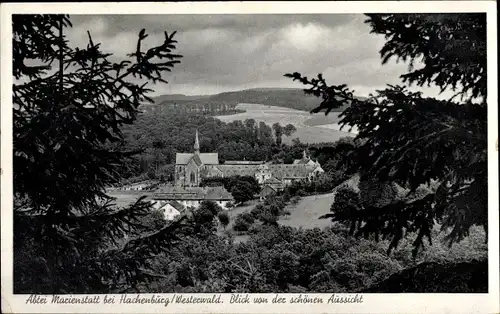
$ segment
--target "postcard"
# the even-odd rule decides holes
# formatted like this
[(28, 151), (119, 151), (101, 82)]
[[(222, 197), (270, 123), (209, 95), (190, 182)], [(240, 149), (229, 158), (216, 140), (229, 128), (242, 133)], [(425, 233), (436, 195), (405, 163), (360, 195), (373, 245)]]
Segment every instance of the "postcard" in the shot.
[(13, 3), (1, 5), (1, 105), (2, 313), (499, 313), (498, 101), (496, 1), (240, 2), (74, 3)]

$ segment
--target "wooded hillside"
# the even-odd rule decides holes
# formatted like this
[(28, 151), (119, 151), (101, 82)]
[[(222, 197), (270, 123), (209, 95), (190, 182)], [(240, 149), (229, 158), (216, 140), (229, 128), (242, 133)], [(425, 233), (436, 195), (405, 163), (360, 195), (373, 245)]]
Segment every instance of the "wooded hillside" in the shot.
[[(299, 110), (310, 111), (319, 105), (319, 101), (317, 97), (305, 94), (302, 89), (294, 88), (261, 88), (259, 89), (251, 89), (232, 92), (226, 92), (213, 95), (185, 96), (187, 95), (164, 95), (153, 98), (155, 105), (160, 106), (174, 105), (183, 106), (190, 108), (206, 108), (206, 111), (218, 113), (224, 110), (233, 109), (239, 103), (252, 103), (273, 106), (279, 106)], [(338, 108), (334, 111), (342, 111), (346, 107)]]

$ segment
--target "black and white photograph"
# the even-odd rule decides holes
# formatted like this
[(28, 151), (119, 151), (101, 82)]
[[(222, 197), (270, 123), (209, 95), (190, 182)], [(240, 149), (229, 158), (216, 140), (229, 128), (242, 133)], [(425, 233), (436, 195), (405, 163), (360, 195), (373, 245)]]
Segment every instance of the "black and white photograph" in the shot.
[[(492, 286), (489, 229), (498, 229), (498, 221), (489, 226), (489, 209), (498, 210), (498, 195), (491, 195), (489, 160), (488, 106), (498, 106), (488, 98), (498, 90), (488, 91), (489, 73), (486, 12), (380, 13), (168, 14), (98, 14), (76, 13), (11, 14), (12, 92), (8, 109), (2, 95), (2, 115), (12, 112), (12, 195), (6, 196), (2, 180), (2, 198), (12, 196), (12, 294), (31, 296), (27, 303), (43, 295), (59, 295), (53, 303), (67, 303), (69, 295), (121, 295), (124, 306), (139, 294), (175, 294), (178, 304), (190, 294), (199, 294), (197, 303), (219, 303), (214, 294), (231, 294), (231, 303), (272, 302), (255, 300), (251, 294), (293, 295), (291, 303), (361, 303), (369, 294), (398, 293), (488, 294)], [(497, 207), (490, 208), (493, 196)], [(324, 293), (323, 301), (314, 299)]]

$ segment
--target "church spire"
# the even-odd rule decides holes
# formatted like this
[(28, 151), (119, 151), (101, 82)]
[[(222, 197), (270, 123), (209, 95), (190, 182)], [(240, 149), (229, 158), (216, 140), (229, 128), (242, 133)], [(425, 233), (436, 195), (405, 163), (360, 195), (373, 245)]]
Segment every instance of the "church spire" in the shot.
[(199, 154), (200, 147), (199, 144), (198, 133), (198, 129), (196, 129), (195, 143), (194, 146), (195, 154)]
[(304, 148), (303, 155), (303, 159), (306, 160), (307, 158), (306, 150)]

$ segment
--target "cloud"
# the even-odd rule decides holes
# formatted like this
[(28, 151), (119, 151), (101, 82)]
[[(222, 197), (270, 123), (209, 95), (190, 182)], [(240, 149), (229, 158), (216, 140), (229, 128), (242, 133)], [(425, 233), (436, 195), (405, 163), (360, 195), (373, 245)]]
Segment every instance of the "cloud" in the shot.
[(347, 23), (355, 17), (360, 15), (343, 14), (250, 14), (183, 14), (174, 14), (170, 15), (73, 15), (71, 18), (75, 27), (85, 24), (90, 20), (95, 21), (99, 20), (104, 21), (107, 25), (105, 32), (105, 36), (112, 36), (127, 29), (133, 29), (137, 30), (145, 28), (152, 32), (162, 32), (166, 29), (173, 31), (187, 31), (198, 30), (208, 28), (218, 28), (256, 32), (274, 29), (279, 29), (290, 24), (290, 21), (302, 23), (312, 22), (330, 27), (335, 27)]
[(323, 44), (323, 40), (327, 37), (329, 33), (329, 29), (319, 24), (317, 24), (310, 22), (306, 24), (297, 23), (290, 25), (283, 30), (283, 36), (286, 42), (287, 42), (294, 48), (311, 53), (313, 53)]
[(400, 82), (399, 76), (407, 69), (406, 65), (393, 62), (382, 66), (379, 52), (384, 42), (383, 36), (371, 34), (369, 26), (364, 23), (365, 17), (359, 14), (305, 14), (241, 15), (82, 15), (72, 16), (74, 27), (68, 31), (68, 39), (76, 46), (85, 45), (88, 40), (86, 30), (90, 31), (95, 42), (101, 42), (104, 51), (114, 53), (116, 58), (123, 58), (135, 49), (139, 29), (145, 28), (150, 36), (146, 39), (145, 48), (161, 43), (164, 38), (163, 32), (177, 30), (176, 38), (178, 42), (176, 52), (184, 56), (181, 61), (167, 77), (170, 84), (155, 86), (155, 94), (170, 93), (182, 93), (189, 94), (212, 93), (255, 87), (301, 87), (301, 85), (282, 76), (286, 73), (298, 71), (310, 77), (322, 72), (329, 82), (337, 84), (344, 83), (357, 87), (364, 91), (373, 91), (387, 83), (396, 84)]

